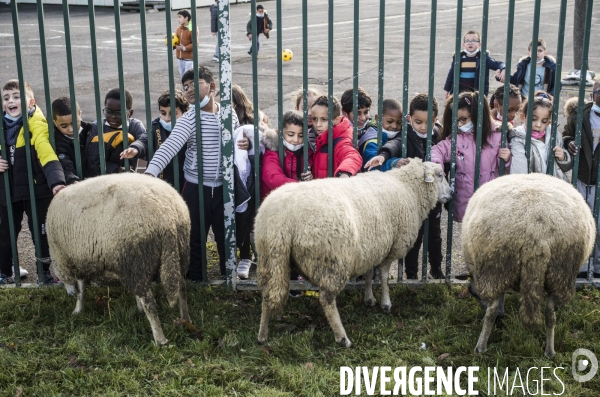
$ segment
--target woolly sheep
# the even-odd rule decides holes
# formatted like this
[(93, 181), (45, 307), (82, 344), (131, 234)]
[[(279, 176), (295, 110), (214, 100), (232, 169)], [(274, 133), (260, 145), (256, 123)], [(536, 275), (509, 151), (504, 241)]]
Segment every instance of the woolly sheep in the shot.
[(483, 326), (476, 348), (479, 353), (487, 350), (487, 341), (497, 314), (502, 295), (509, 289), (521, 292), (520, 317), (525, 325), (540, 325), (542, 321), (541, 311), (543, 302), (546, 297), (545, 319), (546, 327), (546, 356), (554, 358), (554, 328), (556, 321), (555, 310), (574, 296), (576, 276), (581, 266), (590, 256), (595, 240), (596, 231), (594, 219), (588, 206), (575, 188), (565, 181), (540, 173), (505, 176), (485, 184), (470, 199), (463, 222), (462, 233), (464, 256), (473, 278), (472, 283), (487, 307)]
[(160, 346), (169, 343), (163, 333), (157, 311), (157, 305), (151, 290), (151, 284), (159, 275), (171, 308), (179, 301), (181, 318), (190, 322), (186, 298), (186, 288), (184, 278), (189, 265), (189, 251), (190, 219), (187, 207), (180, 195), (166, 182), (140, 174), (128, 173), (102, 176), (86, 180), (61, 191), (52, 201), (47, 214), (47, 231), (50, 250), (57, 274), (64, 283), (70, 296), (78, 296), (74, 314), (81, 313), (83, 306), (85, 283), (93, 281), (119, 280), (125, 288), (135, 295), (139, 312), (144, 311), (150, 323), (155, 343)]
[(364, 302), (373, 307), (376, 303), (372, 290), (372, 278), (374, 267), (379, 267), (382, 281), (381, 307), (389, 313), (391, 305), (387, 280), (392, 260), (404, 257), (414, 244), (423, 221), (438, 202), (446, 202), (452, 195), (440, 165), (415, 159), (405, 166), (386, 173), (375, 172), (365, 173), (349, 179), (322, 179), (305, 183), (287, 184), (270, 193), (260, 208), (255, 223), (255, 237), (258, 255), (257, 275), (263, 298), (261, 322), (258, 338), (259, 344), (267, 340), (269, 316), (281, 310), (289, 295), (290, 269), (292, 264), (313, 284), (320, 288), (319, 299), (337, 342), (347, 347), (351, 345), (340, 319), (336, 304), (336, 297), (352, 277), (366, 274)]

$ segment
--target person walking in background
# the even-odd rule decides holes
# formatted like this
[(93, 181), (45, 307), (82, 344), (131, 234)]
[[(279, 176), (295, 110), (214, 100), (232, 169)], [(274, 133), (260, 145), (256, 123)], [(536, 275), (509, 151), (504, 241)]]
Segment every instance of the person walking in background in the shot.
[[(215, 0), (215, 4), (210, 5), (211, 21), (211, 32), (213, 36), (217, 36), (218, 27), (218, 0)], [(219, 62), (219, 42), (218, 37), (216, 37), (216, 41), (215, 50), (213, 57), (214, 62)]]
[[(259, 41), (259, 37), (262, 32), (268, 40), (269, 34), (272, 28), (272, 22), (270, 19), (263, 6), (259, 4), (256, 7), (256, 14), (257, 36), (256, 40), (257, 46), (257, 54), (260, 47)], [(252, 17), (247, 24), (247, 35), (250, 41), (252, 39)], [(248, 51), (248, 54), (252, 55), (252, 45)]]

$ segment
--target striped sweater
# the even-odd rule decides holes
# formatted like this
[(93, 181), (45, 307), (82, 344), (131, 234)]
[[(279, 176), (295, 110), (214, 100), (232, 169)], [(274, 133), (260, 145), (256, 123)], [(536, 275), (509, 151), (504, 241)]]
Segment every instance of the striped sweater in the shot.
[[(195, 107), (191, 106), (189, 111), (178, 119), (172, 132), (156, 152), (147, 167), (146, 173), (158, 176), (177, 153), (187, 144), (185, 160), (183, 168), (185, 180), (191, 183), (198, 183), (197, 145), (196, 140), (196, 122)], [(215, 113), (200, 111), (201, 121), (202, 146), (201, 153), (203, 172), (203, 185), (213, 187), (222, 186), (221, 157), (221, 130), (220, 107), (217, 103), (219, 111)], [(236, 113), (232, 111), (233, 119), (233, 131), (240, 125)]]

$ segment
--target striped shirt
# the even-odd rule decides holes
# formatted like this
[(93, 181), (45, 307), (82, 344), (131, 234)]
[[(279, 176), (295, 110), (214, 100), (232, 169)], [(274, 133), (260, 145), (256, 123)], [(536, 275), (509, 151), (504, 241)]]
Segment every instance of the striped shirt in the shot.
[[(191, 106), (189, 111), (178, 119), (172, 132), (156, 152), (154, 156), (148, 165), (146, 172), (156, 177), (162, 172), (167, 165), (183, 146), (187, 144), (185, 160), (183, 168), (185, 180), (191, 183), (198, 183), (197, 147), (196, 140), (196, 123), (195, 106)], [(217, 104), (219, 111), (215, 113), (200, 111), (201, 121), (201, 134), (202, 141), (201, 156), (203, 168), (203, 185), (213, 187), (222, 186), (221, 155), (221, 130), (220, 105)], [(236, 113), (232, 111), (234, 131), (239, 125)]]
[(477, 68), (476, 57), (468, 57), (467, 55), (463, 54), (461, 58), (460, 69), (459, 92), (468, 91), (475, 91), (475, 76)]

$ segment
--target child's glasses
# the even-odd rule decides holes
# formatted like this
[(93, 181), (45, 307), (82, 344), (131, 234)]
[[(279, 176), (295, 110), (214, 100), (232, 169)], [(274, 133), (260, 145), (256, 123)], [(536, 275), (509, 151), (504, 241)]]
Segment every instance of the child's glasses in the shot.
[(465, 40), (464, 43), (467, 44), (475, 44), (481, 42), (478, 40)]
[(107, 117), (111, 116), (117, 118), (121, 118), (122, 115), (120, 111), (113, 111), (113, 110), (108, 108), (104, 108), (103, 111), (104, 115)]
[(194, 85), (192, 84), (186, 84), (188, 85), (183, 85), (183, 90), (184, 92), (188, 92), (190, 90), (194, 90)]

